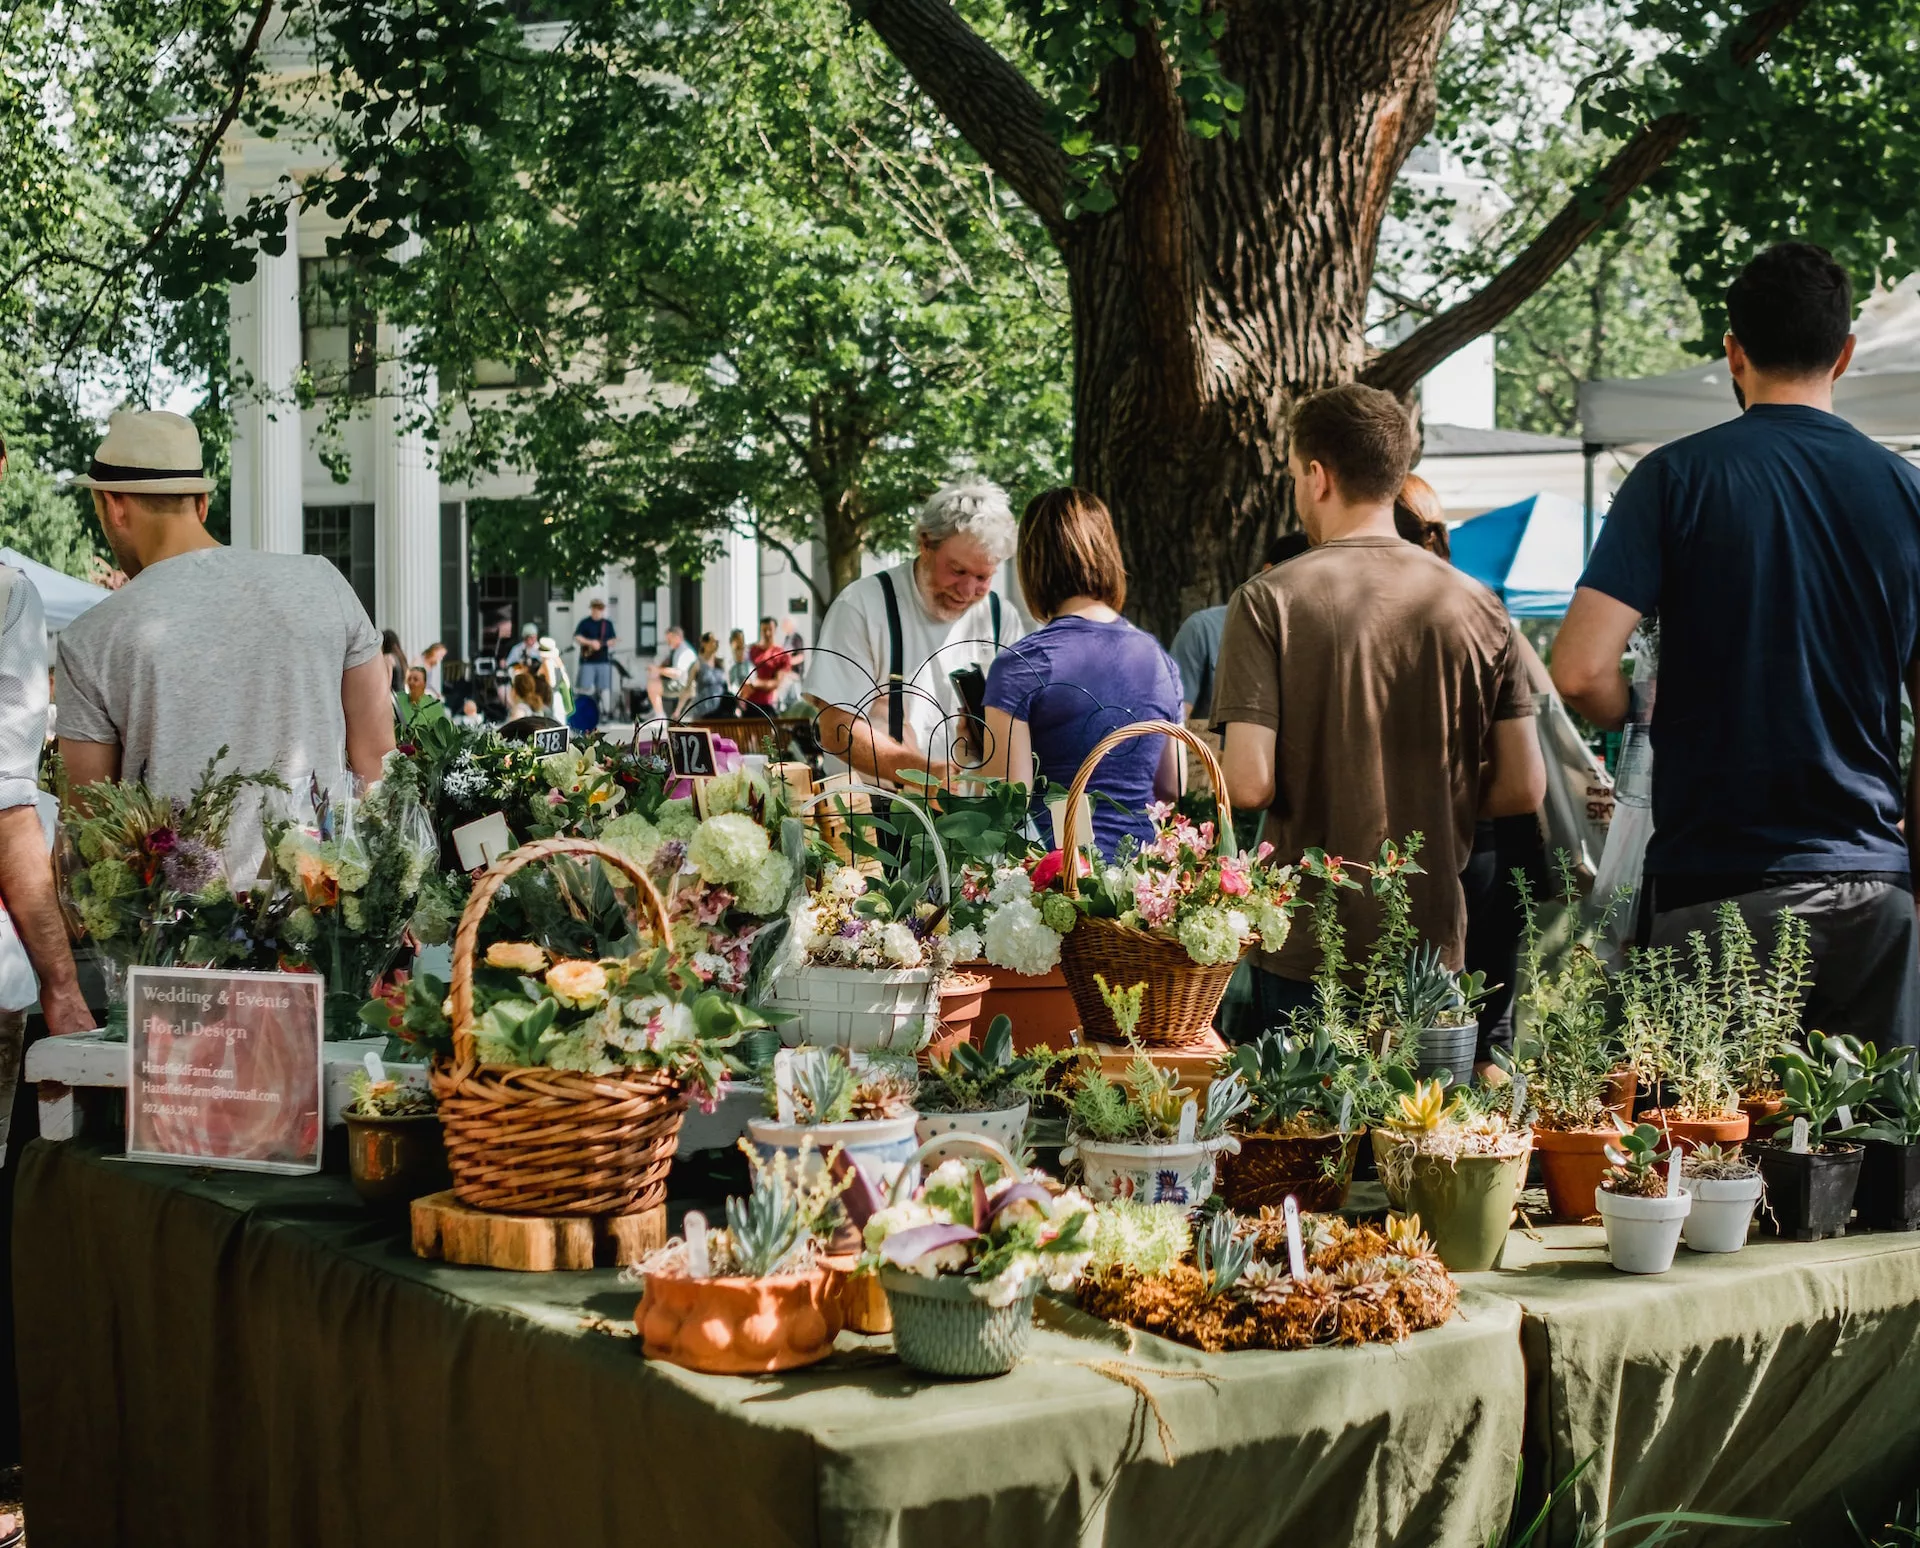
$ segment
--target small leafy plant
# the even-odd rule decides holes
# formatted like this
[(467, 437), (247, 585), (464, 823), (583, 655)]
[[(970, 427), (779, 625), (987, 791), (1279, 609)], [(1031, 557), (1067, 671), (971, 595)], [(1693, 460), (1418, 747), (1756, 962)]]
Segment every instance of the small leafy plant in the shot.
[(1683, 1163), (1683, 1177), (1690, 1180), (1713, 1181), (1734, 1181), (1756, 1176), (1759, 1171), (1758, 1159), (1743, 1152), (1737, 1147), (1725, 1148), (1711, 1144), (1701, 1144), (1685, 1157)]
[(1661, 1132), (1650, 1124), (1631, 1125), (1616, 1118), (1619, 1135), (1617, 1144), (1607, 1147), (1606, 1155), (1611, 1164), (1601, 1186), (1613, 1194), (1650, 1198), (1661, 1197), (1666, 1193), (1665, 1165), (1671, 1152), (1661, 1148)]
[(1773, 1122), (1784, 1129), (1801, 1117), (1807, 1121), (1810, 1147), (1817, 1151), (1861, 1137), (1867, 1130), (1867, 1125), (1857, 1122), (1832, 1130), (1841, 1108), (1861, 1108), (1874, 1089), (1875, 1079), (1866, 1069), (1866, 1058), (1872, 1058), (1870, 1045), (1863, 1047), (1854, 1040), (1829, 1038), (1816, 1031), (1810, 1035), (1808, 1051), (1790, 1048), (1773, 1059), (1773, 1067), (1780, 1080), (1784, 1106)]
[[(1118, 1082), (1094, 1066), (1077, 1078), (1069, 1115), (1069, 1131), (1076, 1137), (1107, 1143), (1167, 1144), (1178, 1139), (1182, 1108), (1195, 1093), (1177, 1085), (1171, 1075), (1153, 1064), (1136, 1044), (1135, 1056)], [(1251, 1100), (1240, 1074), (1235, 1071), (1211, 1081), (1204, 1103), (1197, 1103), (1195, 1139), (1204, 1143), (1220, 1137)]]
[(1607, 924), (1610, 907), (1582, 924), (1572, 874), (1562, 852), (1560, 905), (1575, 929), (1571, 942), (1555, 966), (1549, 967), (1541, 912), (1524, 871), (1512, 873), (1522, 912), (1522, 968), (1513, 1054), (1516, 1067), (1526, 1074), (1530, 1099), (1540, 1126), (1551, 1129), (1611, 1128), (1606, 1098), (1609, 1078), (1622, 1059), (1609, 1031), (1609, 978), (1594, 945)]
[[(792, 1083), (795, 1122), (807, 1126), (900, 1117), (912, 1111), (918, 1087), (917, 1075), (910, 1061), (891, 1061), (872, 1056), (856, 1067), (839, 1048), (806, 1049), (793, 1060)], [(769, 1110), (778, 1112), (777, 1086), (769, 1069), (764, 1080)]]
[(1399, 983), (1393, 988), (1390, 1000), (1392, 1017), (1403, 1036), (1434, 1026), (1459, 1027), (1471, 1022), (1493, 990), (1482, 973), (1455, 974), (1446, 967), (1438, 947), (1428, 942), (1409, 952)]
[(1011, 1019), (1002, 1014), (993, 1020), (979, 1049), (968, 1042), (958, 1043), (944, 1060), (936, 1060), (930, 1073), (921, 1078), (915, 1106), (920, 1112), (975, 1113), (1003, 1111), (1038, 1099), (1045, 1089), (1048, 1075), (1056, 1066), (1073, 1058), (1073, 1053), (1040, 1048), (1019, 1056), (1014, 1055)]
[(1288, 1136), (1324, 1133), (1338, 1125), (1342, 1106), (1342, 1078), (1351, 1068), (1324, 1028), (1308, 1037), (1268, 1032), (1254, 1042), (1238, 1046), (1222, 1059), (1220, 1073), (1238, 1073), (1250, 1099), (1239, 1126), (1245, 1131)]
[(423, 1087), (403, 1084), (391, 1078), (375, 1081), (366, 1069), (355, 1069), (349, 1079), (351, 1102), (347, 1110), (348, 1116), (368, 1118), (392, 1118), (422, 1116), (435, 1113), (436, 1104), (431, 1092)]
[(1889, 1061), (1881, 1071), (1866, 1104), (1869, 1120), (1864, 1137), (1886, 1143), (1901, 1146), (1920, 1144), (1920, 1071), (1910, 1057), (1912, 1049), (1894, 1050), (1899, 1057)]

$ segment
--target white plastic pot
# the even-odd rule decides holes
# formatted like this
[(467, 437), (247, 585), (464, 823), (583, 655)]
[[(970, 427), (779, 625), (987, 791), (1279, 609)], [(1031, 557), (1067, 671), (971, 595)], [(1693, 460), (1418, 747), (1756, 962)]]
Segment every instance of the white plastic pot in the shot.
[(911, 1162), (919, 1143), (916, 1137), (917, 1114), (908, 1113), (900, 1117), (814, 1125), (784, 1125), (773, 1119), (753, 1118), (747, 1126), (751, 1141), (769, 1160), (775, 1155), (798, 1156), (802, 1140), (811, 1137), (813, 1144), (808, 1166), (809, 1180), (837, 1144), (879, 1190), (884, 1193)]
[(1610, 1262), (1619, 1271), (1642, 1274), (1664, 1273), (1671, 1267), (1682, 1229), (1692, 1203), (1692, 1195), (1684, 1190), (1675, 1196), (1651, 1198), (1615, 1194), (1603, 1188), (1595, 1196), (1605, 1226)]
[(1187, 1144), (1109, 1144), (1078, 1138), (1061, 1150), (1062, 1163), (1079, 1158), (1087, 1196), (1098, 1203), (1120, 1198), (1140, 1203), (1172, 1203), (1190, 1207), (1200, 1204), (1215, 1191), (1217, 1155), (1224, 1150), (1239, 1152), (1238, 1138), (1226, 1136)]
[(1689, 1179), (1693, 1203), (1683, 1225), (1683, 1240), (1691, 1251), (1707, 1253), (1732, 1253), (1744, 1247), (1748, 1230), (1763, 1191), (1763, 1179), (1757, 1174), (1751, 1177), (1719, 1180)]
[(882, 1049), (916, 1052), (931, 1040), (939, 1020), (940, 978), (930, 967), (887, 971), (805, 964), (779, 977), (771, 987), (770, 1007), (791, 1013), (797, 1018), (780, 1026), (782, 1041), (789, 1046), (839, 1047), (860, 1052)]
[(948, 1134), (977, 1135), (995, 1142), (1011, 1154), (1017, 1155), (1022, 1145), (1029, 1113), (1029, 1103), (1022, 1102), (1017, 1107), (987, 1112), (921, 1114), (916, 1121), (916, 1136), (923, 1146), (932, 1145), (922, 1158), (927, 1164), (936, 1165), (953, 1155), (967, 1155), (975, 1147), (938, 1143)]

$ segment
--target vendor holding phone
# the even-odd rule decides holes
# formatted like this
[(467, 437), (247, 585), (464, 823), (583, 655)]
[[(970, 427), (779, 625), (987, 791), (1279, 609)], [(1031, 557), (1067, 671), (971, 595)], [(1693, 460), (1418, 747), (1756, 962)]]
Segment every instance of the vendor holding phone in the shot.
[[(1058, 488), (1033, 499), (1020, 526), (1017, 567), (1028, 609), (1045, 625), (996, 659), (986, 677), (986, 773), (1035, 785), (1035, 771), (1061, 794), (1100, 739), (1122, 726), (1153, 719), (1179, 722), (1183, 700), (1180, 670), (1158, 641), (1122, 618), (1127, 575), (1110, 514), (1098, 497), (1077, 488)], [(1183, 786), (1185, 760), (1175, 740), (1158, 734), (1126, 741), (1105, 755), (1091, 779), (1094, 843), (1109, 857), (1125, 835), (1150, 843), (1154, 836), (1149, 804), (1177, 799)], [(1032, 810), (1043, 837), (1057, 843), (1037, 788)]]

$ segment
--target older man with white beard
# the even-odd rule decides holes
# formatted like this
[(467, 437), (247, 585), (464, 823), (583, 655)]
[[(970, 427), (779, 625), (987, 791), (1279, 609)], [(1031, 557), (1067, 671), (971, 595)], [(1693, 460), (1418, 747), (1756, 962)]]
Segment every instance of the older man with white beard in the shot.
[(991, 589), (998, 571), (1015, 550), (1018, 528), (1002, 489), (977, 476), (940, 488), (922, 507), (916, 521), (917, 554), (908, 562), (856, 581), (839, 595), (828, 610), (808, 659), (806, 697), (820, 709), (818, 732), (832, 768), (893, 784), (904, 770), (945, 782), (953, 765), (965, 706), (949, 674), (973, 665), (983, 672), (997, 653), (1026, 632), (1020, 613)]

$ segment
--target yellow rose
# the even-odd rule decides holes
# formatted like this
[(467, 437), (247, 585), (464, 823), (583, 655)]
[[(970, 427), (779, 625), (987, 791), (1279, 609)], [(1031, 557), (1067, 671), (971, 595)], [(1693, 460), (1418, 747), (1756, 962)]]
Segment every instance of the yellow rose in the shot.
[(494, 944), (488, 948), (485, 960), (487, 966), (529, 975), (540, 973), (547, 966), (547, 956), (539, 946), (528, 943), (503, 942)]
[(606, 997), (608, 984), (606, 971), (599, 963), (585, 960), (562, 960), (548, 969), (545, 979), (546, 987), (561, 1004), (580, 1009), (589, 1008), (600, 1003)]

